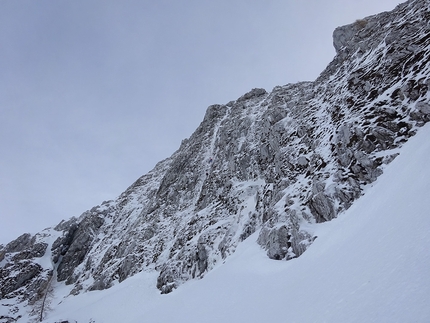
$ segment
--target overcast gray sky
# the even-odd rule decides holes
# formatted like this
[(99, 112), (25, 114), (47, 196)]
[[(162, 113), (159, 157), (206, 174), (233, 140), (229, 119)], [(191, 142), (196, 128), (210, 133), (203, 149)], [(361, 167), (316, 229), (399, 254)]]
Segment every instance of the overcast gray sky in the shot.
[(157, 162), (171, 155), (179, 146), (182, 139), (189, 137), (199, 124), (208, 106), (215, 103), (227, 103), (255, 87), (262, 87), (269, 91), (277, 85), (315, 79), (333, 57), (332, 34), (335, 27), (353, 22), (357, 19), (395, 8), (399, 0), (270, 0), (166, 1), (126, 0), (22, 1), (2, 0), (0, 7), (0, 243), (8, 242), (25, 232), (34, 233), (72, 216), (76, 216), (105, 200), (114, 199), (139, 177), (152, 169)]

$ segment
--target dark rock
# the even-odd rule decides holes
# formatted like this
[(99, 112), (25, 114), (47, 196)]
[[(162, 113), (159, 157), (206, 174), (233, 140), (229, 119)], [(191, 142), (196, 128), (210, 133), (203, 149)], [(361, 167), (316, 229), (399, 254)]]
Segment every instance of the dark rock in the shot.
[(24, 250), (31, 246), (32, 242), (32, 237), (29, 233), (25, 233), (16, 239), (6, 245), (5, 250), (5, 252), (10, 253), (19, 252)]
[(333, 199), (321, 192), (312, 197), (309, 202), (309, 206), (312, 213), (315, 217), (317, 222), (322, 222), (329, 221), (335, 217), (336, 215), (334, 207)]

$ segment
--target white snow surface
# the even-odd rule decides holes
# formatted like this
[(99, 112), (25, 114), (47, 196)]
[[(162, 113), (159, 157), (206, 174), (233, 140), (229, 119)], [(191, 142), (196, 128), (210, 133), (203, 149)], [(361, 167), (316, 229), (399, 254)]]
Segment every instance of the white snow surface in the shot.
[(430, 322), (430, 198), (430, 123), (418, 131), (417, 135), (409, 140), (400, 151), (400, 155), (386, 167), (383, 174), (353, 206), (333, 221), (315, 225), (314, 231), (318, 237), (308, 250), (299, 258), (288, 261), (271, 261), (257, 244), (255, 234), (239, 245), (235, 253), (202, 279), (189, 281), (168, 295), (161, 295), (155, 286), (157, 273), (140, 273), (107, 290), (90, 292), (64, 298), (58, 295), (59, 304), (51, 303), (51, 310), (43, 321), (52, 323), (67, 319), (71, 322), (188, 322), (295, 322), (299, 323), (314, 322), (344, 323), (349, 322)]

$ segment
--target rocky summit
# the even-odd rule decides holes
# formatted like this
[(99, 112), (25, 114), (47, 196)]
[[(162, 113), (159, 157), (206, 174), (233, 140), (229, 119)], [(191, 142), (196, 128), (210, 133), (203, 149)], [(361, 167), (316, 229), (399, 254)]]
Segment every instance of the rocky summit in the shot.
[(106, 201), (77, 217), (62, 222), (35, 235), (24, 234), (5, 246), (0, 245), (0, 322), (19, 322), (26, 312), (41, 320), (58, 288), (67, 289), (70, 295), (106, 289), (141, 271), (158, 271), (157, 286), (162, 294), (171, 292), (185, 281), (202, 277), (232, 254), (240, 243), (252, 234), (258, 234), (258, 242), (273, 260), (287, 260), (301, 256), (317, 237), (312, 233), (318, 223), (331, 220), (351, 206), (382, 173), (385, 166), (401, 152), (402, 145), (430, 119), (430, 0), (411, 0), (397, 6), (394, 10), (368, 17), (338, 28), (333, 32), (333, 43), (337, 53), (334, 59), (314, 82), (304, 82), (275, 87), (271, 92), (261, 89), (254, 89), (235, 100), (223, 105), (213, 105), (209, 107), (203, 120), (191, 137), (183, 141), (179, 149), (170, 157), (158, 163), (152, 171), (141, 177), (115, 200)]

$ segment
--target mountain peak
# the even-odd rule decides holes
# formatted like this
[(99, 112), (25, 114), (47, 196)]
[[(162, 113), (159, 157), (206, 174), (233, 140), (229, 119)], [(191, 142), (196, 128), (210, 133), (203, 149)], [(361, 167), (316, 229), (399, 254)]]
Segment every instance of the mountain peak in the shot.
[(142, 271), (158, 272), (157, 286), (162, 293), (169, 293), (185, 281), (203, 276), (233, 254), (237, 246), (254, 233), (258, 234), (258, 242), (270, 259), (289, 260), (303, 254), (316, 238), (314, 228), (318, 223), (329, 221), (350, 207), (363, 193), (368, 185), (376, 180), (386, 165), (398, 155), (403, 144), (430, 120), (429, 90), (430, 86), (430, 37), (428, 1), (408, 1), (392, 11), (369, 17), (336, 29), (333, 38), (337, 55), (316, 81), (277, 86), (269, 93), (262, 89), (254, 89), (228, 104), (210, 106), (201, 124), (172, 156), (158, 163), (154, 169), (140, 178), (115, 200), (105, 202), (80, 215), (33, 236), (27, 234), (0, 248), (1, 297), (9, 306), (7, 317), (17, 317), (17, 304), (25, 303), (39, 309), (54, 281), (66, 287), (71, 295), (109, 288)]

